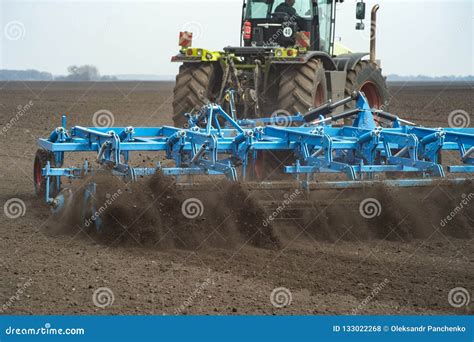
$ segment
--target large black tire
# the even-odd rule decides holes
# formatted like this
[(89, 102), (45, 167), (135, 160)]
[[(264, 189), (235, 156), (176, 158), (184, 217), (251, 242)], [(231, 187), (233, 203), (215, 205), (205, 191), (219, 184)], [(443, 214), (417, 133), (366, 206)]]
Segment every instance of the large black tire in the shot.
[[(40, 197), (44, 197), (46, 192), (46, 180), (41, 174), (42, 169), (45, 167), (49, 160), (51, 167), (55, 167), (55, 162), (54, 153), (43, 149), (37, 149), (35, 157), (33, 171), (33, 177), (35, 192), (36, 196)], [(51, 177), (50, 182), (50, 195), (54, 198), (58, 194), (59, 190), (57, 184), (57, 177)]]
[(320, 60), (312, 59), (305, 64), (292, 65), (281, 70), (280, 89), (278, 99), (279, 109), (286, 111), (293, 115), (298, 112), (305, 113), (311, 109), (323, 104), (327, 101), (328, 93), (324, 67)]
[(173, 110), (173, 121), (175, 126), (182, 127), (186, 124), (186, 117), (183, 115), (192, 111), (195, 107), (204, 105), (209, 101), (213, 101), (218, 93), (221, 85), (220, 66), (215, 63), (186, 63), (180, 66), (179, 73), (176, 78), (176, 84), (174, 89)]
[[(291, 126), (292, 124), (288, 117), (299, 112), (303, 114), (316, 107), (327, 102), (328, 93), (324, 67), (320, 60), (312, 59), (305, 64), (296, 64), (280, 69), (279, 94), (278, 92), (277, 108), (272, 115), (279, 117), (278, 124), (285, 126)], [(282, 165), (291, 165), (294, 161), (293, 153), (283, 152), (260, 152), (258, 165), (254, 173), (257, 180), (266, 180), (281, 179), (285, 177), (282, 171)]]
[[(366, 96), (371, 107), (388, 111), (389, 101), (390, 97), (387, 85), (386, 84), (386, 79), (382, 74), (381, 68), (376, 64), (366, 60), (357, 63), (353, 70), (348, 71), (346, 82), (345, 93), (346, 97), (349, 97), (353, 91), (362, 91)], [(353, 108), (351, 104), (347, 106)]]

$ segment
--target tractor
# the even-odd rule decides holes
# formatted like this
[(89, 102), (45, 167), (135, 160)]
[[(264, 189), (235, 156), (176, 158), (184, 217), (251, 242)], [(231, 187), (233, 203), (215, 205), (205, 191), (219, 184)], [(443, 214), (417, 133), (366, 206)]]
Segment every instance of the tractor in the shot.
[[(220, 51), (212, 51), (202, 48), (192, 47), (192, 32), (180, 32), (180, 53), (172, 57), (172, 61), (181, 63), (174, 90), (173, 111), (173, 122), (177, 127), (187, 126), (189, 114), (197, 108), (209, 103), (216, 103), (241, 116), (237, 119), (257, 118), (270, 114), (278, 116), (305, 113), (329, 101), (337, 101), (349, 96), (355, 91), (362, 91), (372, 108), (388, 110), (389, 95), (385, 79), (382, 74), (380, 63), (375, 57), (375, 32), (377, 5), (372, 8), (371, 25), (370, 53), (355, 53), (335, 42), (336, 5), (344, 0), (243, 0), (241, 44), (235, 47), (229, 46)], [(366, 4), (361, 0), (356, 6), (357, 30), (364, 29)], [(238, 108), (228, 108), (231, 102)]]

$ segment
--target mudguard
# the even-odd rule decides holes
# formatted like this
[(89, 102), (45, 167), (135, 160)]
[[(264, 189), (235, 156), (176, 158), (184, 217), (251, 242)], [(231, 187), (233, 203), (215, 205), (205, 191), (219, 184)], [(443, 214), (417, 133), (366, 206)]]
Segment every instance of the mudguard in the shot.
[(282, 59), (273, 57), (269, 60), (271, 64), (305, 64), (308, 60), (313, 58), (320, 59), (323, 64), (325, 70), (330, 71), (337, 70), (337, 65), (332, 57), (328, 54), (324, 52), (320, 51), (312, 51), (305, 54), (299, 55), (298, 57), (289, 59), (290, 58)]
[(368, 53), (351, 53), (349, 54), (344, 54), (340, 55), (335, 58), (334, 59), (338, 71), (344, 71), (353, 70), (357, 64), (359, 62), (366, 56), (370, 54)]

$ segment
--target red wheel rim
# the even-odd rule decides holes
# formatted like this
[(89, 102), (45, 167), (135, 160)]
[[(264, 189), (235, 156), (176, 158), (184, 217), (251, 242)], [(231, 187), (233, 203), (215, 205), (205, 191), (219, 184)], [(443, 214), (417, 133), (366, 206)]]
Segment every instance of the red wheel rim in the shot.
[(38, 187), (41, 185), (42, 179), (42, 167), (41, 163), (37, 162), (35, 162), (34, 169), (34, 177), (35, 183)]
[(265, 166), (264, 156), (264, 152), (263, 151), (259, 151), (258, 153), (257, 151), (257, 158), (255, 162), (254, 169), (254, 175), (253, 175), (256, 179), (257, 180), (262, 180), (264, 176)]
[(316, 91), (313, 106), (316, 107), (320, 106), (325, 103), (324, 92), (324, 90), (321, 84), (322, 83), (319, 83), (316, 89)]
[(376, 85), (372, 82), (371, 81), (367, 81), (362, 85), (361, 90), (365, 95), (368, 101), (371, 108), (380, 109), (381, 109), (383, 105), (381, 97)]

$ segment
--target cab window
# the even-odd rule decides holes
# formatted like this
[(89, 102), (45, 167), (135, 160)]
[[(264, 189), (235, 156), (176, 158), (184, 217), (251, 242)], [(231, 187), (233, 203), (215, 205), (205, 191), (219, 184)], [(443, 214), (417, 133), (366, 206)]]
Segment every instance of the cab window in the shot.
[[(286, 0), (250, 0), (247, 5), (246, 18), (253, 19), (260, 19), (271, 18), (272, 14), (275, 13), (276, 8)], [(295, 9), (298, 16), (304, 18), (312, 18), (312, 0), (296, 0), (293, 8)]]

